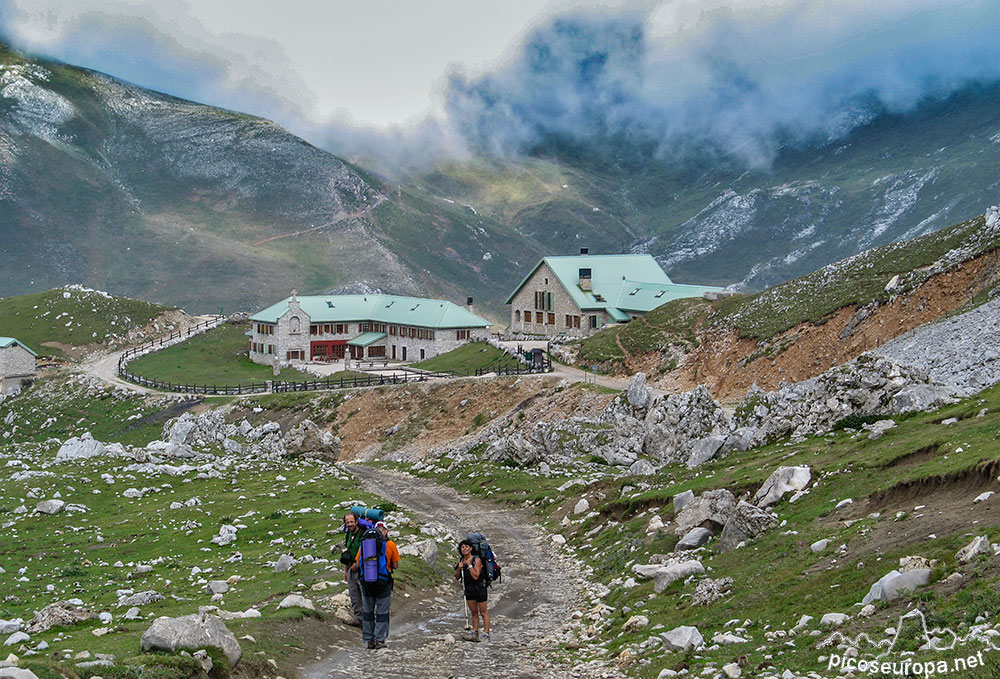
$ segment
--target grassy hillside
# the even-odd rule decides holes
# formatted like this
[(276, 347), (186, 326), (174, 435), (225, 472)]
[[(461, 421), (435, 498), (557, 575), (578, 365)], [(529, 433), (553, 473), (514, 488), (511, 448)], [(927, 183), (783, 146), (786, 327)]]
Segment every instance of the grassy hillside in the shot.
[(48, 291), (0, 299), (0, 335), (15, 337), (41, 356), (61, 356), (65, 354), (56, 344), (75, 346), (98, 344), (112, 345), (119, 342), (172, 308), (143, 301), (110, 295), (97, 291), (72, 286)]
[(473, 375), (477, 370), (491, 366), (501, 365), (508, 366), (517, 366), (518, 362), (504, 352), (490, 345), (479, 342), (472, 342), (430, 359), (413, 364), (413, 367), (431, 371), (452, 372), (462, 375)]
[[(827, 670), (824, 661), (831, 649), (818, 646), (833, 630), (819, 626), (820, 616), (835, 611), (852, 616), (844, 631), (853, 637), (864, 632), (879, 641), (907, 610), (920, 609), (931, 627), (942, 626), (964, 635), (981, 616), (991, 620), (1000, 610), (1000, 565), (991, 556), (960, 564), (955, 554), (977, 534), (1000, 540), (1000, 506), (994, 500), (973, 504), (979, 492), (995, 488), (1000, 461), (994, 440), (1000, 435), (1000, 388), (993, 388), (975, 397), (936, 412), (898, 418), (898, 426), (876, 441), (849, 428), (794, 444), (785, 441), (712, 461), (694, 471), (671, 465), (652, 477), (602, 478), (601, 467), (562, 469), (547, 477), (513, 467), (482, 465), (445, 472), (440, 469), (420, 470), (465, 491), (532, 508), (549, 529), (566, 537), (573, 554), (611, 589), (602, 602), (611, 608), (594, 623), (610, 657), (619, 657), (631, 676), (653, 679), (664, 669), (719, 667), (737, 656), (746, 656), (745, 667), (789, 669), (796, 673)], [(685, 490), (702, 491), (725, 488), (738, 495), (752, 493), (781, 465), (810, 465), (813, 480), (808, 493), (792, 504), (787, 497), (774, 507), (782, 524), (736, 551), (717, 553), (715, 537), (701, 557), (708, 573), (695, 579), (733, 577), (732, 591), (710, 607), (691, 604), (694, 583), (676, 582), (661, 593), (653, 592), (652, 581), (634, 577), (631, 568), (674, 549), (672, 497)], [(877, 605), (871, 617), (858, 617), (858, 603), (874, 582), (898, 565), (898, 559), (911, 554), (936, 560), (930, 585)], [(692, 654), (666, 652), (647, 640), (678, 625), (696, 625), (707, 640), (721, 631), (735, 632), (751, 641)], [(992, 678), (1000, 669), (1000, 661), (988, 655), (989, 666), (962, 676)], [(982, 650), (981, 645), (932, 655), (948, 659)], [(635, 615), (647, 616), (649, 624), (630, 631), (623, 624)], [(571, 510), (582, 495), (590, 501), (589, 513), (575, 516)], [(654, 515), (661, 517), (667, 528), (652, 533), (646, 529)], [(809, 545), (822, 538), (831, 540), (827, 550), (813, 553)], [(803, 614), (815, 617), (801, 631), (791, 631)], [(560, 489), (571, 478), (584, 479), (586, 485)], [(848, 498), (853, 503), (838, 509), (835, 505)]]

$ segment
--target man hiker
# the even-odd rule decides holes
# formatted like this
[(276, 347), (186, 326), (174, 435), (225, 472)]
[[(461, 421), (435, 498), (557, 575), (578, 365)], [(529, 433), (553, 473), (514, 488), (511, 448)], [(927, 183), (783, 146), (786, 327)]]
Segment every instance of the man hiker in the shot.
[(384, 565), (387, 577), (372, 583), (362, 583), (362, 638), (369, 649), (385, 648), (389, 630), (391, 595), (394, 584), (392, 574), (398, 566), (400, 557), (396, 544), (388, 538), (388, 529), (385, 521), (377, 521), (375, 528), (381, 536), (382, 545), (379, 549), (384, 555)]
[[(487, 606), (488, 594), (488, 585), (485, 570), (485, 565), (480, 557), (473, 554), (473, 544), (468, 539), (460, 541), (458, 549), (460, 557), (457, 563), (454, 578), (462, 581), (466, 601), (471, 614), (472, 632), (472, 641), (490, 641), (490, 619)], [(483, 623), (483, 637), (479, 632), (479, 620), (481, 616)]]
[(360, 583), (359, 554), (363, 532), (358, 521), (357, 515), (352, 512), (348, 512), (343, 519), (346, 534), (345, 538), (344, 551), (340, 559), (345, 566), (344, 580), (347, 581), (353, 615), (353, 619), (345, 624), (357, 627), (362, 627), (362, 593)]

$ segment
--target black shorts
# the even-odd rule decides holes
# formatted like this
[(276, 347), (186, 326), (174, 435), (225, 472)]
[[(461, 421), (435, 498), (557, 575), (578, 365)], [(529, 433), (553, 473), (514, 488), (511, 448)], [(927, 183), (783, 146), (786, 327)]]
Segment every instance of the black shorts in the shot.
[(465, 597), (467, 601), (475, 601), (481, 603), (488, 601), (488, 591), (486, 587), (469, 590), (471, 589), (465, 589)]

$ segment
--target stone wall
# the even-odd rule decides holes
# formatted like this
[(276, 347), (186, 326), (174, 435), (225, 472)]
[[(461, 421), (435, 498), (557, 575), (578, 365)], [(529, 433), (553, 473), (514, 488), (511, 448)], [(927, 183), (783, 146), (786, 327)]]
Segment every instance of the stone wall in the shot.
[[(594, 311), (582, 312), (547, 264), (543, 262), (524, 284), (511, 301), (510, 323), (509, 332), (551, 336), (562, 334), (572, 337), (585, 337), (614, 322), (612, 318), (603, 311)], [(552, 311), (542, 310), (545, 322), (541, 324), (534, 322), (536, 311), (540, 311), (535, 308), (535, 292), (552, 292)], [(580, 316), (580, 328), (567, 327), (566, 314)], [(599, 327), (595, 330), (590, 329), (590, 316), (597, 316)], [(550, 325), (547, 321), (549, 312), (555, 315), (555, 323)], [(531, 321), (526, 321), (526, 312), (530, 312)]]
[(9, 347), (0, 348), (0, 393), (7, 393), (18, 388), (23, 380), (35, 376), (35, 358), (31, 353), (19, 345), (15, 344)]

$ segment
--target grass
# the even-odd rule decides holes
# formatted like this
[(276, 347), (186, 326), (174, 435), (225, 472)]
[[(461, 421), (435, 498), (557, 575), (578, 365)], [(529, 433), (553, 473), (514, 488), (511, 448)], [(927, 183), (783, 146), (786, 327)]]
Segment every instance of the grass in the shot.
[(64, 352), (52, 343), (76, 346), (95, 344), (114, 344), (123, 340), (132, 332), (143, 327), (171, 308), (138, 300), (112, 296), (78, 287), (64, 288), (0, 299), (0, 335), (15, 337), (41, 356), (65, 356)]
[(246, 332), (249, 328), (249, 324), (226, 323), (203, 333), (192, 337), (174, 346), (137, 358), (129, 363), (129, 370), (138, 376), (179, 384), (234, 385), (276, 379), (295, 382), (319, 379), (295, 369), (283, 368), (279, 377), (275, 377), (272, 368), (254, 363), (248, 358)]
[(413, 364), (413, 367), (431, 371), (446, 372), (451, 372), (463, 375), (472, 375), (479, 369), (497, 365), (509, 365), (513, 367), (520, 365), (517, 361), (501, 350), (483, 342), (471, 342), (445, 353), (423, 361)]
[[(0, 481), (0, 519), (8, 538), (0, 543), (1, 619), (29, 618), (48, 603), (79, 597), (91, 611), (108, 611), (115, 617), (108, 634), (98, 637), (91, 633), (104, 625), (95, 620), (32, 635), (31, 645), (46, 641), (51, 651), (26, 661), (39, 677), (87, 679), (90, 673), (117, 679), (181, 679), (195, 674), (185, 661), (169, 656), (140, 654), (138, 638), (156, 616), (184, 616), (211, 602), (205, 588), (207, 579), (233, 579), (235, 583), (218, 606), (231, 612), (256, 607), (263, 617), (228, 623), (235, 634), (255, 636), (257, 642), (242, 641), (247, 666), (275, 657), (280, 665), (268, 673), (293, 671), (281, 665), (282, 658), (296, 651), (294, 639), (284, 638), (283, 626), (308, 613), (294, 610), (277, 610), (276, 605), (287, 593), (298, 592), (314, 600), (345, 590), (337, 557), (342, 546), (341, 517), (346, 507), (356, 503), (378, 506), (383, 500), (359, 489), (356, 481), (338, 467), (302, 459), (268, 460), (245, 456), (229, 464), (168, 469), (136, 464), (132, 458), (106, 456), (58, 464), (53, 461), (61, 437), (91, 429), (101, 439), (137, 445), (160, 436), (164, 420), (172, 413), (173, 400), (118, 396), (61, 376), (38, 380), (32, 387), (0, 404), (0, 422), (11, 416), (6, 437), (0, 439), (0, 457), (18, 461)], [(236, 410), (259, 422), (297, 408), (335, 408), (340, 394), (301, 399), (297, 393), (235, 401)], [(440, 585), (446, 574), (415, 559), (403, 559), (396, 584), (405, 591)], [(166, 599), (142, 607), (142, 619), (125, 621), (116, 590), (158, 591)], [(114, 654), (115, 666), (92, 671), (76, 670), (66, 658), (71, 650)], [(30, 511), (37, 500), (58, 495), (77, 509), (50, 516), (14, 511), (23, 503)], [(419, 525), (397, 510), (391, 512), (399, 544), (420, 539)], [(224, 523), (239, 527), (237, 542), (223, 548), (210, 542)], [(290, 571), (276, 574), (269, 563), (288, 553), (303, 561)], [(116, 426), (145, 420), (127, 436), (116, 435)], [(127, 488), (144, 489), (142, 498), (125, 497)], [(154, 567), (150, 573), (136, 573), (140, 563)], [(38, 420), (46, 416), (57, 421), (43, 426)]]
[[(828, 630), (815, 637), (799, 634), (791, 647), (780, 638), (766, 640), (764, 632), (790, 629), (803, 613), (816, 617), (810, 631), (827, 611), (851, 614), (850, 635), (866, 632), (877, 639), (908, 610), (919, 606), (931, 623), (965, 634), (980, 614), (993, 621), (1000, 612), (1000, 568), (991, 558), (977, 564), (960, 565), (954, 556), (976, 533), (1000, 539), (1000, 526), (985, 513), (974, 515), (970, 499), (967, 522), (957, 519), (951, 532), (922, 533), (914, 506), (927, 503), (927, 514), (954, 492), (977, 488), (977, 473), (995, 483), (1000, 422), (1000, 386), (938, 411), (897, 418), (898, 426), (875, 442), (849, 428), (793, 445), (784, 441), (712, 461), (693, 471), (670, 464), (653, 477), (617, 478), (599, 474), (602, 465), (588, 464), (557, 470), (550, 478), (520, 467), (482, 463), (450, 472), (432, 467), (421, 471), (462, 491), (533, 509), (540, 523), (568, 538), (577, 559), (593, 569), (594, 577), (612, 589), (603, 601), (615, 609), (598, 627), (607, 658), (626, 651), (635, 655), (628, 674), (651, 678), (686, 661), (699, 670), (710, 661), (720, 666), (745, 653), (751, 668), (769, 662), (800, 673), (826, 670), (817, 643), (830, 635)], [(775, 507), (782, 525), (732, 553), (706, 552), (702, 558), (711, 578), (733, 577), (733, 592), (712, 607), (691, 606), (692, 585), (679, 582), (655, 595), (651, 581), (640, 581), (634, 588), (621, 587), (635, 563), (648, 563), (652, 555), (670, 552), (678, 538), (669, 531), (647, 536), (645, 528), (654, 513), (671, 522), (673, 496), (684, 490), (730, 489), (737, 495), (755, 491), (777, 466), (809, 464), (814, 478), (809, 493), (791, 505), (787, 497)], [(934, 584), (880, 605), (872, 618), (857, 618), (857, 606), (871, 584), (895, 567), (900, 557), (914, 554), (938, 560), (934, 581), (958, 571), (966, 578), (957, 590)], [(753, 643), (702, 651), (693, 657), (641, 645), (657, 633), (681, 625), (696, 625), (708, 640), (735, 616)], [(649, 617), (650, 626), (628, 633), (620, 631), (626, 620), (637, 613)], [(574, 517), (572, 507), (583, 494), (591, 501), (591, 514)], [(993, 677), (1000, 667), (991, 657), (986, 668), (962, 676)], [(831, 539), (831, 549), (813, 554), (808, 545), (821, 538)], [(834, 512), (835, 503), (851, 497), (857, 510)], [(586, 484), (558, 490), (571, 477), (582, 478)], [(940, 657), (949, 662), (968, 653), (960, 649)], [(950, 427), (939, 423), (954, 416), (959, 421)], [(870, 517), (864, 503), (868, 497), (874, 499)], [(901, 506), (908, 511), (898, 519), (894, 511)], [(848, 547), (843, 555), (836, 550), (841, 543)]]

